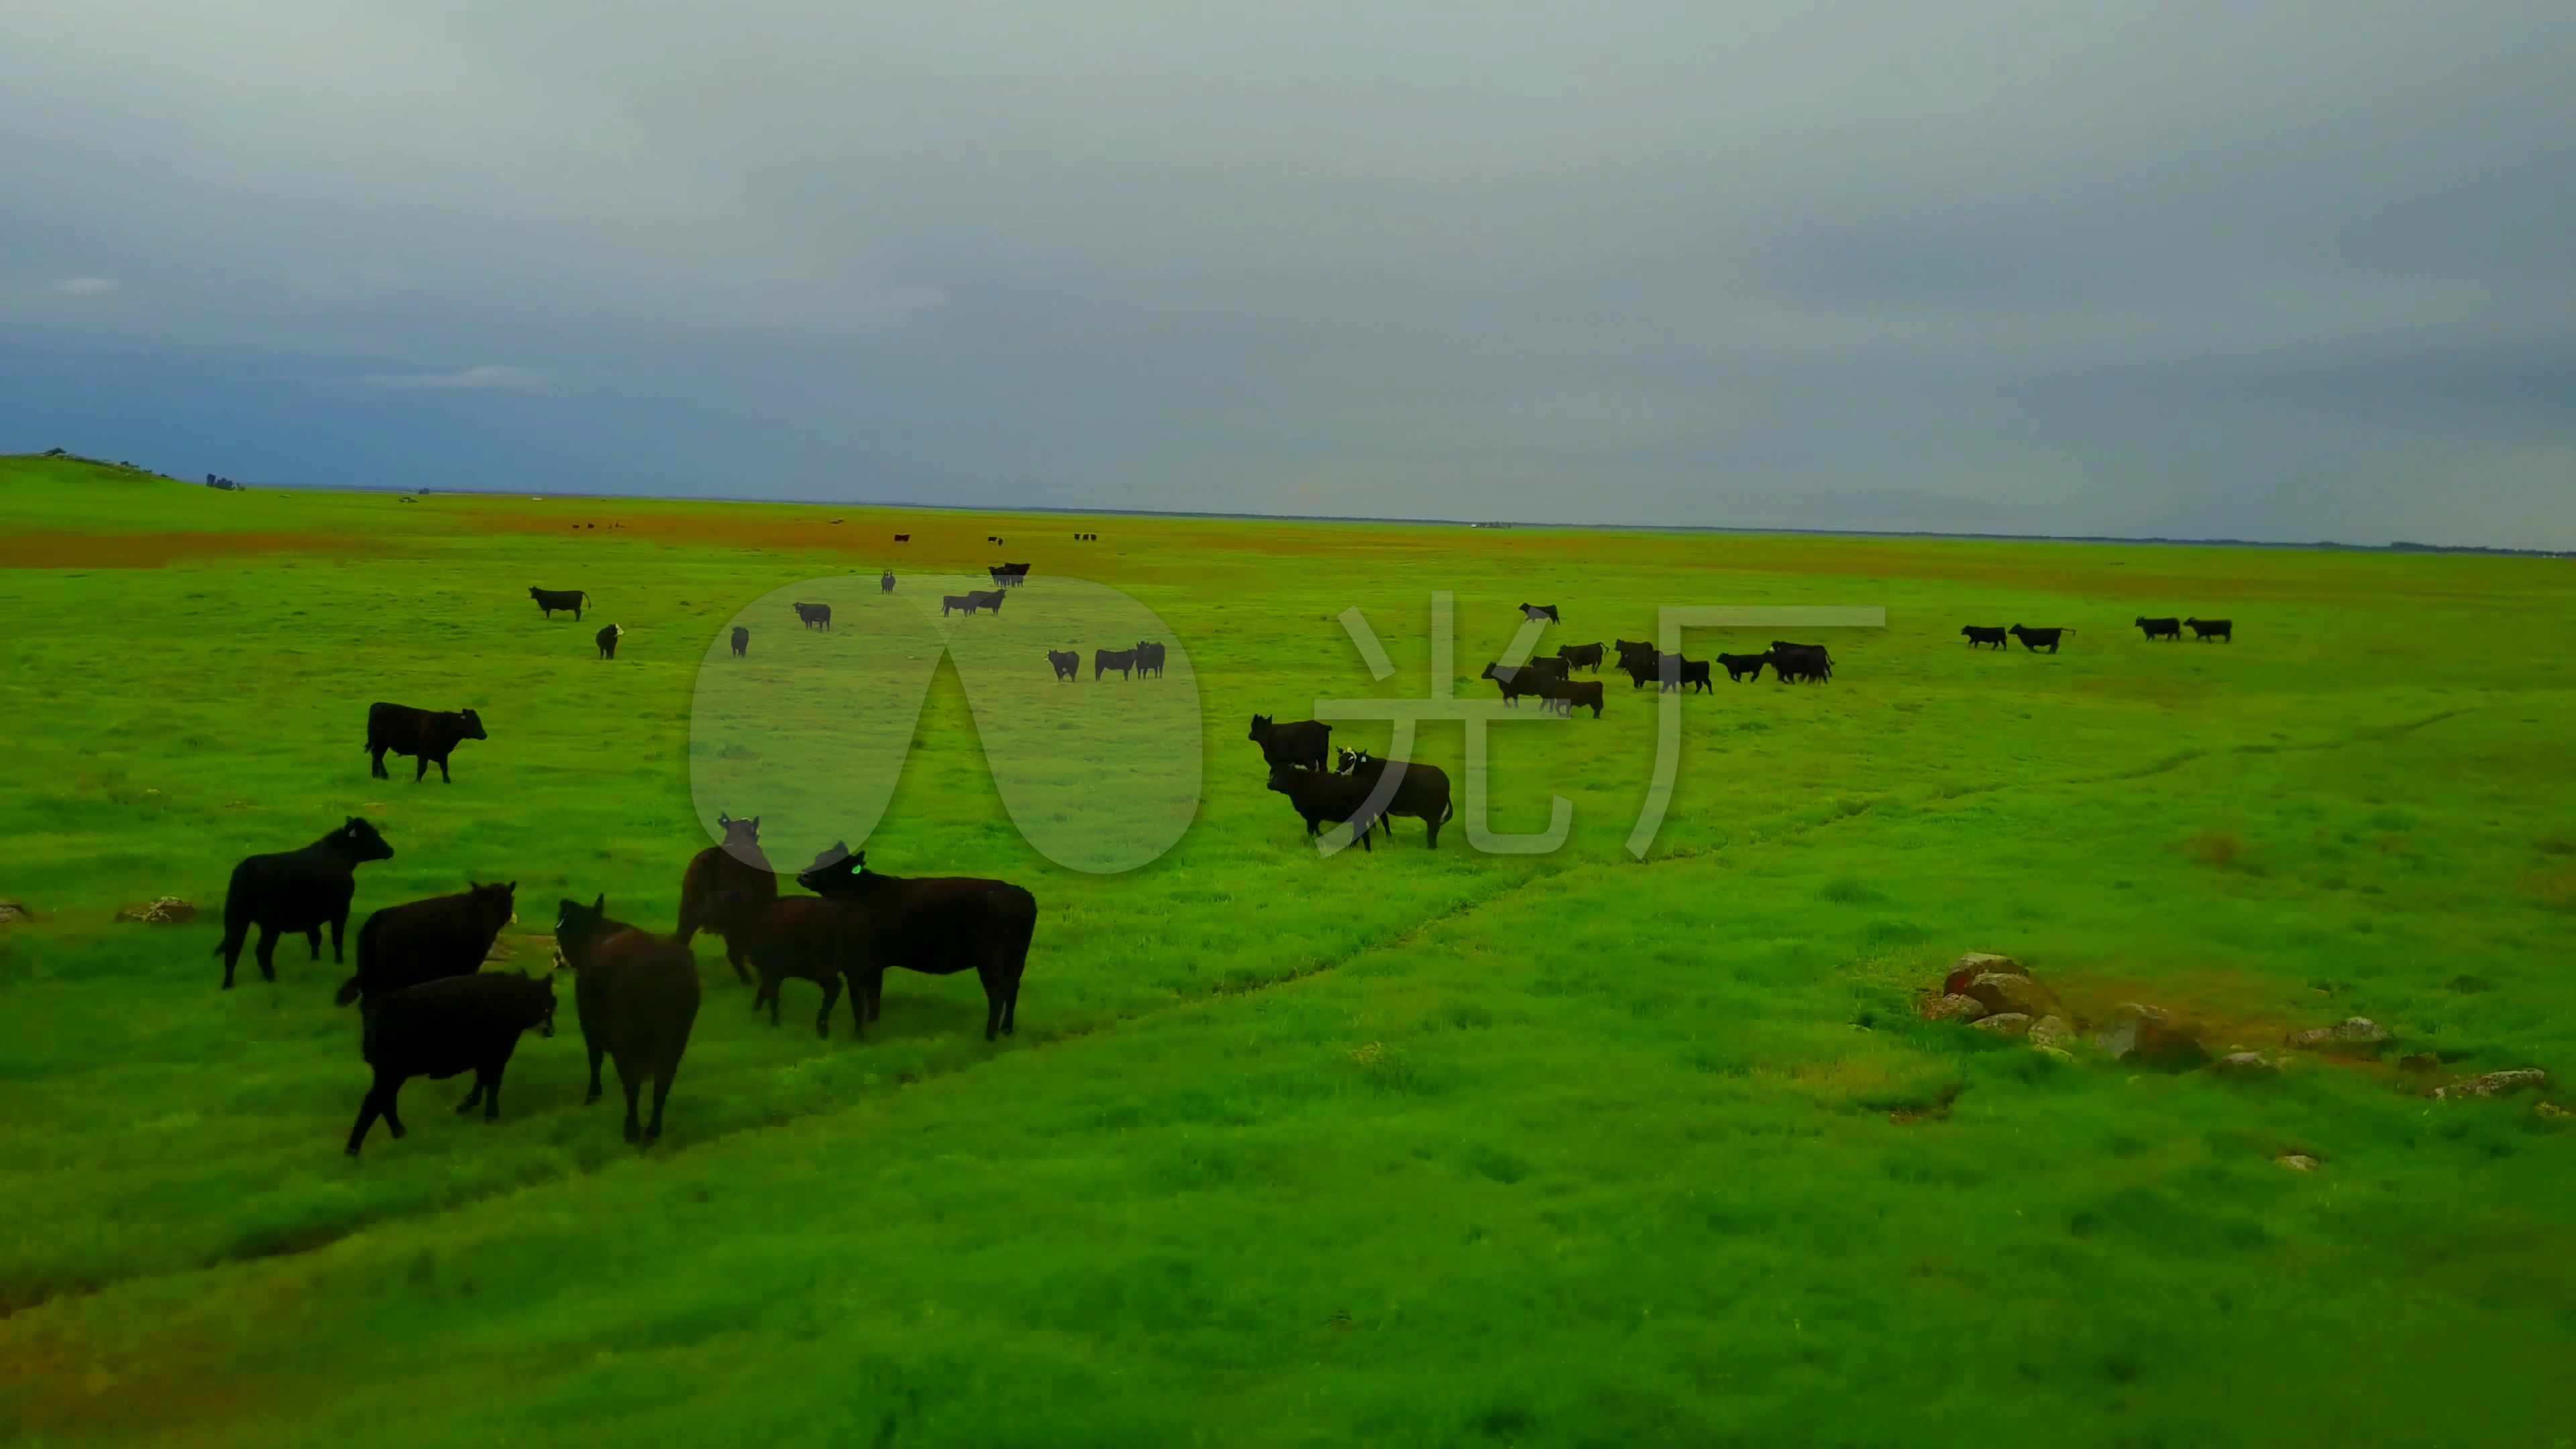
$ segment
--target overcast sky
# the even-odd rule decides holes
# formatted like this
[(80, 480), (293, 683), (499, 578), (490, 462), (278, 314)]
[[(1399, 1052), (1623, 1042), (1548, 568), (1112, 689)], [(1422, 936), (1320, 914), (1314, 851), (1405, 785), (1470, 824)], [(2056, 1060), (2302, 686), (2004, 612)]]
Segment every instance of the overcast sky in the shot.
[(0, 8), (0, 452), (56, 447), (256, 481), (1669, 524), (2576, 544), (2576, 3), (1804, 0), (1591, 5), (819, 4), (676, 0), (11, 0)]

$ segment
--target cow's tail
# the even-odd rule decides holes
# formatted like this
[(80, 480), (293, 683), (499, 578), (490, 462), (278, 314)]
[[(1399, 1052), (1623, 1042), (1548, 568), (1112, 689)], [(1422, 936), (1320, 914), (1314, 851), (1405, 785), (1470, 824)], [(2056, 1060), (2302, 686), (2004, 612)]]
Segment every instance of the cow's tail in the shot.
[(375, 952), (375, 941), (380, 922), (376, 916), (371, 915), (359, 931), (357, 941), (357, 970), (335, 991), (334, 1004), (341, 1006), (347, 1006), (357, 1001), (362, 994), (364, 981)]

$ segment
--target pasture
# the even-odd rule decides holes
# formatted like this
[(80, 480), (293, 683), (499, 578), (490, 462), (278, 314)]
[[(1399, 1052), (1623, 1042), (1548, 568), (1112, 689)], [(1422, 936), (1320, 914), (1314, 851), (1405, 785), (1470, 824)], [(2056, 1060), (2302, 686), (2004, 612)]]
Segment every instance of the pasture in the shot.
[[(989, 514), (598, 499), (223, 492), (58, 462), (0, 458), (7, 768), (0, 772), (0, 895), (32, 911), (0, 938), (0, 1424), (27, 1445), (512, 1444), (2566, 1444), (2576, 1299), (2576, 1001), (2566, 945), (2576, 909), (2576, 587), (2563, 561), (2247, 550)], [(231, 864), (366, 816), (397, 852), (358, 871), (357, 913), (494, 879), (518, 882), (500, 969), (546, 970), (559, 897), (659, 931), (714, 812), (754, 815), (782, 872), (843, 838), (879, 871), (1016, 881), (1040, 902), (1015, 1035), (988, 1045), (974, 980), (893, 972), (866, 1038), (815, 1036), (807, 983), (773, 1030), (707, 937), (695, 943), (705, 999), (658, 1146), (622, 1142), (615, 1098), (585, 1109), (579, 1034), (521, 1043), (497, 1124), (447, 1112), (468, 1081), (413, 1084), (411, 1136), (340, 1153), (367, 1078), (335, 965), (282, 941), (277, 980), (219, 992), (218, 917)], [(1477, 699), (1527, 600), (1559, 606), (1541, 647), (1646, 638), (1661, 604), (1884, 605), (1887, 628), (1837, 633), (1830, 684), (1728, 683), (1684, 699), (1677, 792), (1644, 861), (1623, 848), (1655, 768), (1655, 695), (1605, 668), (1606, 710), (1492, 728), (1492, 827), (1537, 832), (1563, 795), (1575, 823), (1554, 853), (1481, 855), (1458, 829), (1320, 857), (1243, 736), (1251, 714), (1306, 719), (1316, 698), (1426, 693), (1433, 588), (1456, 594), (1455, 691)], [(851, 681), (868, 749), (911, 751), (884, 799), (745, 768), (693, 797), (691, 719), (707, 675), (847, 658), (898, 608), (875, 578), (973, 574), (1008, 558), (1035, 568), (971, 661), (930, 663), (920, 709)], [(986, 769), (978, 710), (1065, 729), (1064, 759), (1113, 770), (1115, 730), (1156, 731), (1195, 690), (1199, 807), (1170, 852), (1122, 874), (1066, 868), (1022, 839), (1018, 806), (1079, 823), (1080, 787)], [(2284, 1064), (2259, 1080), (2148, 1072), (1918, 1017), (1917, 996), (1968, 950), (2014, 955), (2090, 1019), (2127, 1000), (2160, 1003)], [(1049, 633), (1048, 581), (1095, 580), (1142, 604), (1181, 648), (1166, 679), (1092, 679), (1093, 636)], [(491, 736), (456, 749), (452, 783), (370, 780), (361, 746), (370, 701), (478, 711)], [(2360, 1014), (2397, 1035), (2377, 1060), (2282, 1053), (2282, 1035)], [(2552, 1074), (2543, 1092), (2436, 1102), (2429, 1085), (2529, 1065)], [(2072, 627), (2060, 653), (1970, 648), (1965, 625)], [(845, 575), (831, 632), (802, 629), (778, 590)], [(2137, 615), (2233, 619), (2232, 644), (2146, 641)], [(188, 925), (111, 923), (116, 907), (172, 894), (199, 907)], [(1356, 605), (1397, 670), (1378, 684), (1335, 617)], [(1459, 727), (1426, 725), (1417, 755), (1463, 778)], [(540, 617), (530, 586), (588, 591), (584, 622)], [(831, 715), (791, 682), (797, 736), (828, 743)], [(1685, 655), (1763, 648), (1767, 634), (1702, 631)], [(1120, 817), (1121, 842), (1159, 829), (1161, 797)], [(1334, 742), (1385, 748), (1386, 726), (1335, 724)], [(1079, 679), (1056, 682), (1044, 650), (1079, 649)]]

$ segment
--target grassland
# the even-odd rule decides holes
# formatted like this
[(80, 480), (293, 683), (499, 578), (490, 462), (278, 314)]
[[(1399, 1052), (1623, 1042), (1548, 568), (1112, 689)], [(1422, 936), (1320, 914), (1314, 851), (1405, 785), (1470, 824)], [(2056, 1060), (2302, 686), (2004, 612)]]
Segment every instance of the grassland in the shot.
[[(2434, 1103), (2391, 1067), (2298, 1059), (2263, 1083), (2134, 1072), (1914, 1018), (1912, 996), (1960, 950), (2012, 952), (2088, 1013), (2142, 998), (2198, 1013), (2221, 1049), (2362, 1013), (2455, 1076), (2504, 1066), (2576, 1071), (2569, 572), (2544, 560), (997, 515), (598, 500), (221, 493), (57, 463), (3, 460), (0, 894), (35, 909), (0, 950), (0, 1432), (26, 1444), (2567, 1444), (2576, 1311), (2576, 1136), (2530, 1097)], [(881, 869), (1017, 879), (1043, 908), (1015, 1039), (987, 1046), (974, 984), (896, 974), (867, 1040), (766, 1025), (706, 943), (707, 1000), (662, 1147), (637, 1154), (605, 1106), (583, 1110), (574, 1033), (523, 1046), (497, 1127), (436, 1111), (456, 1084), (414, 1085), (414, 1134), (350, 1163), (337, 1150), (365, 1082), (333, 966), (286, 944), (277, 982), (218, 992), (214, 926), (110, 925), (116, 905), (172, 893), (211, 907), (233, 860), (368, 814), (400, 852), (361, 874), (360, 910), (497, 877), (520, 883), (519, 963), (539, 966), (555, 898), (603, 893), (622, 918), (667, 925), (699, 826), (687, 761), (700, 662), (741, 605), (816, 577), (970, 569), (1006, 556), (1133, 595), (1186, 645), (1205, 728), (1198, 821), (1169, 855), (1123, 875), (1062, 869), (1021, 840), (975, 746), (968, 686), (938, 667), (903, 776), (871, 833), (798, 796), (745, 801), (783, 863), (846, 835)], [(1572, 840), (1544, 857), (1397, 846), (1319, 858), (1262, 777), (1242, 722), (1330, 697), (1423, 693), (1431, 588), (1457, 592), (1461, 694), (1535, 600), (1563, 606), (1566, 642), (1641, 636), (1662, 603), (1884, 604), (1890, 627), (1838, 640), (1827, 688), (1729, 687), (1685, 702), (1680, 792), (1646, 861), (1622, 849), (1653, 768), (1653, 706), (1613, 676), (1606, 717), (1496, 729), (1496, 828), (1538, 830), (1554, 793), (1576, 804)], [(480, 709), (493, 738), (458, 752), (455, 784), (370, 781), (358, 743), (370, 699)], [(2234, 646), (2147, 645), (2125, 623), (2136, 612), (2234, 615)], [(1970, 652), (1958, 625), (2073, 624), (2060, 656)], [(1376, 685), (1332, 616), (1361, 606), (1399, 668)], [(589, 589), (589, 621), (540, 620), (528, 585)], [(781, 613), (753, 650), (826, 649)], [(1459, 736), (1430, 728), (1423, 753), (1457, 773)], [(628, 631), (612, 665), (588, 641), (600, 621)]]

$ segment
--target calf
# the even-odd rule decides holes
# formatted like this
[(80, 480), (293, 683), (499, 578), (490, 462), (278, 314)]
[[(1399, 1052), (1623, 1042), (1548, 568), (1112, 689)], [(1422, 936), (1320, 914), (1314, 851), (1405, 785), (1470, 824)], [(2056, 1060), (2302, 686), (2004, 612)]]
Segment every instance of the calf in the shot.
[(1163, 676), (1165, 668), (1166, 647), (1161, 642), (1139, 642), (1136, 648), (1136, 668), (1140, 676), (1148, 672), (1157, 677)]
[[(653, 1141), (661, 1136), (665, 1104), (699, 1008), (701, 994), (694, 957), (682, 946), (605, 917), (604, 894), (587, 908), (572, 900), (561, 900), (554, 935), (565, 964), (574, 971), (577, 1017), (588, 1054), (589, 1078), (583, 1105), (593, 1104), (603, 1095), (600, 1069), (603, 1056), (612, 1057), (626, 1100), (624, 1139), (630, 1143)], [(639, 1123), (638, 1098), (648, 1077), (655, 1087), (650, 1125)]]
[(300, 850), (247, 857), (235, 866), (230, 878), (224, 911), (225, 932), (215, 951), (225, 959), (222, 989), (233, 989), (237, 962), (250, 926), (261, 928), (254, 956), (264, 979), (274, 982), (273, 952), (280, 934), (297, 931), (307, 935), (313, 961), (319, 958), (322, 925), (329, 924), (335, 963), (343, 961), (343, 934), (354, 892), (354, 869), (362, 863), (393, 858), (394, 851), (364, 818), (348, 816), (343, 826)]
[(1123, 678), (1132, 678), (1137, 661), (1137, 651), (1132, 648), (1118, 651), (1095, 650), (1095, 682), (1106, 672), (1113, 671), (1120, 672)]
[(760, 908), (749, 924), (749, 955), (760, 981), (751, 1005), (755, 1015), (766, 1005), (773, 1027), (780, 1023), (779, 989), (786, 978), (814, 980), (825, 993), (816, 1020), (818, 1035), (828, 1038), (831, 1011), (842, 994), (844, 977), (850, 978), (854, 1034), (864, 1031), (863, 999), (858, 987), (867, 965), (865, 936), (845, 909), (831, 901), (805, 897), (781, 897)]
[(397, 1140), (407, 1135), (396, 1108), (401, 1085), (416, 1075), (443, 1081), (470, 1069), (477, 1076), (473, 1090), (455, 1110), (463, 1114), (482, 1104), (487, 1122), (497, 1119), (499, 1082), (521, 1034), (532, 1028), (548, 1038), (553, 1034), (554, 991), (551, 979), (533, 980), (522, 972), (450, 976), (390, 994), (369, 1013), (362, 1034), (362, 1058), (375, 1072), (345, 1150), (355, 1157), (374, 1122), (381, 1115)]
[(573, 612), (578, 623), (587, 601), (586, 592), (577, 590), (549, 590), (532, 586), (529, 593), (549, 621), (553, 611), (562, 610)]
[(831, 625), (832, 613), (831, 606), (826, 603), (795, 602), (791, 605), (803, 627), (829, 629)]
[[(1427, 848), (1436, 849), (1439, 829), (1453, 814), (1450, 780), (1438, 767), (1414, 762), (1392, 766), (1400, 773), (1394, 790), (1377, 816), (1379, 828), (1393, 838), (1389, 816), (1402, 815), (1422, 820), (1427, 828)], [(1338, 773), (1374, 786), (1390, 768), (1389, 762), (1371, 757), (1366, 751), (1338, 750)]]
[(1697, 685), (1697, 692), (1705, 692), (1712, 688), (1711, 664), (1707, 661), (1691, 661), (1678, 654), (1659, 656), (1657, 668), (1663, 691), (1673, 691), (1693, 685)]
[(603, 660), (614, 660), (618, 641), (622, 636), (622, 627), (613, 624), (602, 629), (595, 637), (599, 652), (599, 658)]
[(1715, 663), (1727, 670), (1732, 682), (1742, 682), (1759, 679), (1762, 667), (1769, 661), (1769, 656), (1764, 654), (1746, 655), (1720, 652), (1716, 657)]
[(439, 978), (478, 973), (502, 927), (515, 919), (514, 883), (477, 884), (470, 882), (468, 892), (387, 907), (371, 914), (357, 935), (357, 971), (335, 992), (335, 1004), (359, 1002), (363, 1013), (389, 994)]
[(1524, 616), (1525, 621), (1538, 619), (1543, 617), (1551, 622), (1560, 622), (1557, 606), (1535, 606), (1523, 602), (1519, 607)]
[(476, 710), (432, 711), (379, 701), (370, 706), (365, 751), (371, 754), (371, 777), (389, 779), (383, 760), (386, 752), (417, 757), (416, 784), (425, 778), (426, 770), (433, 761), (441, 770), (443, 783), (452, 783), (448, 762), (454, 746), (466, 740), (489, 740)]
[(974, 970), (988, 999), (987, 1040), (1015, 1032), (1016, 1001), (1034, 931), (1037, 904), (1031, 892), (1008, 882), (971, 877), (905, 878), (875, 874), (864, 869), (864, 852), (852, 854), (839, 841), (798, 876), (798, 882), (845, 910), (859, 924), (864, 960), (851, 976), (853, 995), (864, 994), (866, 1020), (880, 1016), (883, 971), (892, 966), (936, 976)]
[(2053, 654), (2059, 651), (2062, 635), (2073, 630), (2063, 627), (2029, 628), (2016, 624), (2006, 632), (2020, 640), (2027, 651), (2035, 652), (2043, 646)]
[[(1573, 707), (1590, 705), (1596, 719), (1600, 717), (1603, 704), (1603, 686), (1599, 680), (1577, 682), (1561, 679), (1543, 679), (1538, 681), (1537, 693), (1561, 712), (1569, 716)], [(1700, 669), (1704, 686), (1707, 666), (1701, 663)]]
[(1598, 673), (1603, 661), (1603, 645), (1598, 642), (1593, 644), (1561, 646), (1559, 654), (1569, 668), (1588, 668)]
[(759, 816), (738, 820), (720, 812), (717, 825), (726, 832), (722, 843), (699, 851), (684, 870), (676, 944), (687, 947), (700, 929), (711, 931), (724, 939), (727, 959), (741, 982), (750, 983), (748, 964), (753, 921), (778, 895), (775, 873), (758, 844)]
[(1284, 765), (1324, 770), (1328, 758), (1330, 726), (1311, 720), (1278, 725), (1268, 716), (1254, 715), (1248, 737), (1261, 747), (1266, 763), (1274, 769)]
[(2180, 642), (2182, 622), (2179, 618), (2169, 617), (2151, 619), (2140, 615), (2132, 622), (2143, 631), (2144, 638), (2151, 641), (2160, 638), (2165, 638)]
[(1319, 835), (1322, 825), (1351, 823), (1355, 840), (1373, 853), (1370, 838), (1373, 830), (1382, 824), (1382, 812), (1374, 818), (1365, 812), (1372, 783), (1354, 777), (1284, 766), (1274, 767), (1266, 788), (1288, 797), (1293, 808), (1304, 819), (1309, 838)]
[(1077, 679), (1081, 660), (1078, 651), (1047, 651), (1047, 657), (1058, 681), (1071, 681)]
[(750, 632), (747, 627), (736, 626), (731, 629), (731, 652), (736, 657), (746, 657)]
[(890, 569), (883, 572), (879, 581), (881, 594), (890, 594), (896, 590), (896, 579)]
[(2206, 620), (2195, 618), (2187, 618), (2183, 622), (2194, 630), (2196, 641), (2205, 642), (2213, 638), (2222, 639), (2232, 644), (2232, 621), (2226, 619)]
[(1960, 633), (1968, 639), (1972, 648), (1982, 645), (1990, 645), (1998, 649), (2008, 649), (2009, 643), (2006, 629), (2001, 627), (1962, 626)]

